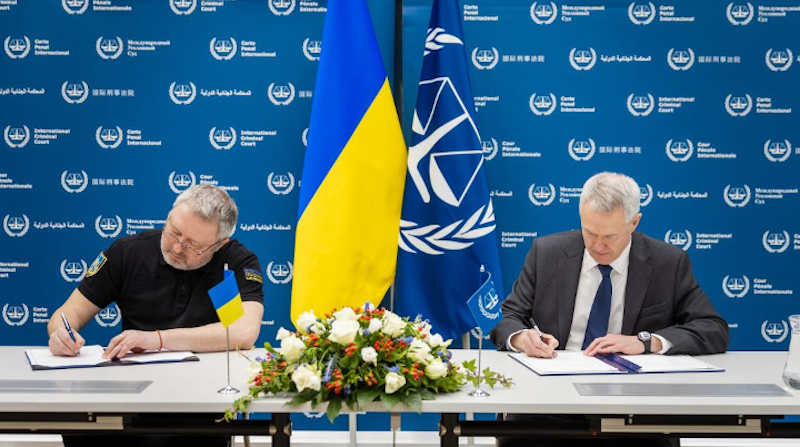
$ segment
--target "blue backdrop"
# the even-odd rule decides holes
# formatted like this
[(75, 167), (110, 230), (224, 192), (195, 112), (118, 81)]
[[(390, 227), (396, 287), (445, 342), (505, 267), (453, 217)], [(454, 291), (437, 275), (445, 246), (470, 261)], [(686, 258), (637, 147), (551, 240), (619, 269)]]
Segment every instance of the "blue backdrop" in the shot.
[[(577, 200), (583, 180), (600, 169), (627, 172), (641, 184), (644, 216), (640, 230), (688, 250), (699, 282), (731, 327), (732, 349), (787, 349), (788, 314), (798, 312), (796, 267), (800, 253), (800, 226), (793, 214), (798, 208), (800, 65), (800, 1), (559, 2), (519, 0), (460, 1), (475, 104), (497, 220), (504, 288), (509, 291), (533, 237), (578, 227)], [(3, 320), (0, 331), (5, 344), (46, 345), (45, 323), (82, 277), (92, 259), (116, 237), (160, 227), (176, 194), (195, 183), (213, 183), (228, 189), (242, 211), (235, 237), (257, 253), (265, 270), (266, 307), (260, 340), (272, 342), (279, 326), (288, 326), (297, 197), (326, 0), (169, 0), (141, 2), (130, 0), (0, 1), (0, 125), (4, 136), (0, 146), (0, 302)], [(430, 9), (429, 0), (403, 1), (403, 120), (407, 141)], [(393, 73), (394, 1), (369, 0), (387, 71)], [(82, 331), (89, 343), (104, 343), (119, 330), (119, 310), (112, 304)], [(406, 417), (403, 429), (436, 428), (430, 417)], [(327, 427), (325, 419), (297, 415), (297, 429)], [(361, 419), (360, 428), (384, 428), (389, 418), (379, 415)]]

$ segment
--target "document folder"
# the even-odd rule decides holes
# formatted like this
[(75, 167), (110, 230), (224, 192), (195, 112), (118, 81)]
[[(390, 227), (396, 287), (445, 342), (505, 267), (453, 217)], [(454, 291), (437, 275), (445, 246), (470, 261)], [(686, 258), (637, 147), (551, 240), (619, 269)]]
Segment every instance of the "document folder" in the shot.
[(43, 370), (69, 368), (78, 368), (111, 366), (190, 361), (198, 361), (199, 357), (188, 351), (158, 351), (138, 353), (130, 353), (121, 359), (106, 359), (102, 357), (104, 350), (99, 344), (81, 347), (79, 355), (72, 357), (54, 356), (47, 348), (27, 349), (25, 353), (32, 370)]
[(605, 354), (594, 356), (587, 356), (581, 351), (557, 351), (557, 356), (553, 359), (528, 357), (525, 353), (509, 353), (508, 355), (541, 376), (559, 375), (614, 374), (661, 373), (696, 372), (719, 372), (725, 370), (687, 355), (660, 355), (654, 354), (634, 355)]

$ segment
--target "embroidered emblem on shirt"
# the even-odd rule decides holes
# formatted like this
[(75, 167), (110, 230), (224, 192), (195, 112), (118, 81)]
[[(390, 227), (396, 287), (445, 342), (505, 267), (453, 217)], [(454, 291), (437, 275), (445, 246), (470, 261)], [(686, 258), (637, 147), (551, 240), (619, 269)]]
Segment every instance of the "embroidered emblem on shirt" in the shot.
[(96, 274), (103, 266), (107, 262), (107, 258), (102, 251), (88, 268), (87, 272), (85, 275), (86, 278), (90, 277)]
[(244, 269), (245, 279), (248, 280), (258, 282), (258, 283), (263, 284), (263, 278), (260, 273), (259, 271), (251, 269), (246, 268)]

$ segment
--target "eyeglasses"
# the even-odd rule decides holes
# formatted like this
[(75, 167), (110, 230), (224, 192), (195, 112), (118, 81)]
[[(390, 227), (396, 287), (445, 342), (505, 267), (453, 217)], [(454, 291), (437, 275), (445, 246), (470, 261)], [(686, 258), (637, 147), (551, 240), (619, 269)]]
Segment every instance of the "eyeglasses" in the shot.
[[(215, 246), (221, 242), (224, 238), (220, 239), (213, 243), (209, 246), (203, 249), (198, 249), (192, 244), (186, 241), (182, 241), (179, 235), (174, 231), (170, 229), (165, 226), (163, 229), (163, 233), (171, 239), (173, 244), (176, 243), (188, 251), (198, 256), (202, 255)], [(171, 225), (168, 221), (167, 225)]]

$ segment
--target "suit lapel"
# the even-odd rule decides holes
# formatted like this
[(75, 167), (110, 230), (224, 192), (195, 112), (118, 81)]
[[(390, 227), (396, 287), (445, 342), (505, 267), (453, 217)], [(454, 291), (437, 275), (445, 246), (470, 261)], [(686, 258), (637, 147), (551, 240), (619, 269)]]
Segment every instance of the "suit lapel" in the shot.
[(642, 237), (637, 233), (633, 233), (632, 238), (626, 289), (622, 330), (622, 334), (630, 335), (633, 332), (635, 324), (638, 319), (650, 279), (652, 271), (652, 267), (649, 262), (649, 252), (646, 247)]
[(558, 331), (556, 335), (562, 347), (566, 346), (571, 327), (579, 278), (581, 269), (584, 247), (580, 232), (576, 232), (576, 240), (563, 249), (563, 255), (557, 267), (556, 283), (556, 287), (559, 291), (559, 295), (557, 299), (558, 313)]

